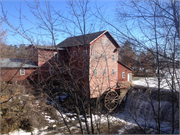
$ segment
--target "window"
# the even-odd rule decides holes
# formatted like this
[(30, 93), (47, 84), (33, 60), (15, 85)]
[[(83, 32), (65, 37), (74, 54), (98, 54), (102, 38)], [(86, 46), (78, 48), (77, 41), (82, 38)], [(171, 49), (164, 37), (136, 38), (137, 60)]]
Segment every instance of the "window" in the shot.
[(106, 73), (106, 69), (103, 69), (103, 74), (105, 77)]
[(105, 47), (107, 45), (107, 41), (105, 39), (104, 43)]
[(73, 73), (75, 76), (76, 72), (76, 68), (73, 68)]
[(112, 75), (116, 74), (114, 73), (114, 69), (112, 69)]
[(33, 57), (33, 46), (31, 49), (31, 54)]
[(94, 72), (94, 76), (97, 76), (97, 69), (95, 67)]
[(54, 60), (57, 60), (58, 58), (58, 53), (56, 52), (54, 52)]
[(86, 50), (83, 50), (83, 56), (85, 59), (87, 52), (86, 54)]
[(54, 69), (51, 67), (49, 67), (49, 73), (50, 75), (54, 74)]
[(77, 52), (75, 50), (73, 53), (73, 58), (76, 58)]
[(116, 60), (115, 59), (114, 53), (112, 56), (112, 61)]
[(97, 53), (95, 51), (94, 56), (94, 60), (97, 60)]
[(60, 73), (64, 73), (64, 67), (60, 67)]
[(125, 78), (125, 72), (122, 72), (122, 78)]
[(103, 54), (103, 59), (106, 60), (106, 54)]
[(20, 75), (25, 75), (25, 69), (20, 69)]
[(83, 68), (83, 73), (82, 71), (84, 77), (85, 75), (85, 68)]
[(85, 93), (85, 88), (86, 87), (82, 86), (82, 93)]

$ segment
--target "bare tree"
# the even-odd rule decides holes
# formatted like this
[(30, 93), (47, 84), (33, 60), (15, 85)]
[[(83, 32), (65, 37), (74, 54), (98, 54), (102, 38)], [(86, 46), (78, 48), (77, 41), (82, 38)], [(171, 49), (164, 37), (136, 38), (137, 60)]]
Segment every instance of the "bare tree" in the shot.
[[(87, 55), (87, 51), (89, 51), (89, 47), (88, 38), (87, 34), (94, 31), (95, 21), (91, 16), (94, 15), (90, 10), (89, 1), (74, 1), (70, 0), (67, 2), (70, 10), (68, 18), (59, 11), (55, 11), (48, 0), (43, 2), (35, 0), (32, 5), (32, 2), (27, 2), (28, 7), (36, 19), (36, 22), (33, 22), (26, 17), (21, 10), (21, 7), (19, 10), (19, 20), (20, 24), (19, 27), (13, 25), (9, 22), (8, 17), (6, 13), (2, 7), (2, 14), (1, 19), (10, 26), (14, 33), (21, 35), (25, 39), (31, 44), (29, 50), (28, 59), (33, 59), (37, 57), (43, 61), (40, 68), (31, 76), (28, 78), (33, 82), (36, 89), (36, 94), (39, 93), (46, 97), (52, 103), (53, 103), (58, 110), (67, 129), (70, 134), (73, 133), (70, 128), (70, 124), (63, 114), (63, 111), (59, 104), (56, 100), (59, 95), (65, 93), (69, 95), (72, 102), (72, 109), (76, 114), (79, 126), (80, 132), (82, 134), (89, 133), (87, 134), (102, 133), (103, 127), (101, 120), (102, 115), (100, 111), (103, 111), (94, 105), (96, 101), (91, 100), (91, 95), (95, 94), (90, 90), (90, 83), (94, 75), (94, 71), (89, 71), (90, 66), (89, 63), (90, 56)], [(57, 45), (56, 40), (56, 36), (61, 32), (69, 35), (77, 41), (79, 41), (81, 46), (77, 46), (77, 54), (73, 54), (68, 50), (64, 53)], [(106, 47), (103, 48), (102, 52), (98, 52), (98, 56), (96, 61), (93, 66), (96, 67), (100, 62), (98, 61), (106, 61), (104, 69), (106, 69), (99, 73), (105, 76), (105, 75), (109, 77), (111, 73), (110, 69), (108, 69), (108, 60), (112, 58), (108, 51), (110, 44), (106, 42)], [(106, 83), (111, 86), (108, 78), (106, 81), (103, 77), (102, 79), (96, 79), (96, 83), (98, 92), (94, 93), (97, 94), (102, 95), (104, 91), (104, 84)], [(33, 38), (38, 35), (44, 37), (48, 37), (51, 46), (37, 46), (38, 43), (43, 44), (39, 39), (37, 40)], [(38, 33), (38, 31), (24, 27), (23, 23), (24, 20), (33, 24), (34, 28), (43, 30), (45, 32), (42, 34)], [(110, 133), (112, 127), (111, 126), (109, 112), (105, 114), (107, 118), (108, 128), (108, 133)], [(79, 40), (78, 38), (73, 36), (79, 35), (83, 35), (83, 40)], [(98, 113), (99, 118), (94, 118), (93, 113)], [(81, 115), (81, 113), (84, 117), (85, 124), (84, 125)], [(99, 43), (99, 46), (103, 46), (103, 41)], [(90, 115), (90, 123), (88, 120), (88, 112)], [(45, 8), (41, 8), (41, 4), (44, 4)], [(44, 49), (48, 50), (46, 52), (40, 51)], [(37, 78), (40, 80), (37, 81), (33, 78)], [(81, 87), (83, 82), (85, 87)], [(99, 106), (99, 102), (97, 100), (97, 106)], [(78, 66), (80, 69), (75, 68)], [(83, 69), (88, 69), (84, 71)], [(65, 53), (62, 55), (60, 54)], [(79, 66), (84, 65), (81, 67)]]
[[(161, 69), (163, 61), (168, 65), (170, 71), (170, 64), (171, 66), (172, 72), (167, 72), (171, 75), (171, 80), (166, 79), (170, 85), (170, 89), (172, 93), (171, 101), (172, 105), (172, 133), (174, 133), (174, 123), (175, 125), (174, 118), (175, 120), (174, 112), (175, 114), (174, 107), (174, 100), (173, 96), (175, 91), (179, 91), (179, 82), (178, 78), (174, 78), (178, 75), (174, 73), (176, 72), (175, 64), (178, 59), (179, 51), (179, 2), (175, 0), (163, 1), (137, 1), (131, 0), (133, 1), (118, 1), (116, 9), (116, 19), (115, 17), (117, 23), (113, 24), (113, 23), (107, 21), (101, 13), (100, 9), (96, 10), (99, 12), (99, 16), (96, 16), (111, 26), (114, 30), (118, 38), (125, 41), (127, 40), (131, 42), (141, 51), (143, 48), (150, 52), (154, 57), (156, 62), (156, 75), (158, 83), (158, 110), (153, 112), (155, 116), (158, 132), (161, 133), (161, 98), (160, 93), (162, 88), (160, 84), (162, 83), (161, 74)], [(149, 50), (154, 47), (153, 51)], [(136, 36), (139, 34), (140, 37)]]

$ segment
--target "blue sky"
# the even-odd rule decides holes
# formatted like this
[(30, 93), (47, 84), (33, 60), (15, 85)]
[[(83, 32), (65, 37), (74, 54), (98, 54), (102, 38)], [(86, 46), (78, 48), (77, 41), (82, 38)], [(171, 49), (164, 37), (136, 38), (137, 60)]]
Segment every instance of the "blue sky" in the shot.
[[(19, 14), (18, 10), (20, 9), (21, 6), (21, 13), (22, 13), (31, 21), (36, 24), (38, 22), (37, 21), (32, 14), (29, 9), (26, 3), (22, 0), (18, 1), (12, 0), (3, 0), (2, 3), (4, 11), (7, 12), (7, 15), (10, 23), (15, 26), (18, 27), (20, 22), (19, 19)], [(91, 0), (89, 4), (90, 9), (91, 7), (92, 12), (95, 11), (94, 8), (96, 4), (101, 7), (102, 5), (103, 7), (102, 9), (106, 11), (102, 13), (104, 14), (103, 15), (108, 17), (109, 19), (113, 19), (114, 12), (116, 3), (116, 1), (111, 0), (101, 0), (95, 1), (97, 0)], [(21, 36), (19, 35), (15, 35), (12, 31), (12, 29), (4, 23), (3, 22), (2, 27), (5, 31), (6, 28), (8, 30), (7, 37), (7, 44), (10, 45), (18, 45), (24, 43), (24, 44), (28, 44), (31, 42), (29, 42)], [(55, 10), (60, 10), (61, 13), (66, 17), (70, 16), (68, 12), (69, 8), (67, 4), (67, 1), (59, 0), (51, 0), (50, 3)], [(27, 21), (22, 21), (23, 23), (23, 27), (27, 30), (34, 32), (35, 32), (39, 35), (35, 36), (32, 33), (32, 38), (34, 38), (34, 40), (42, 40), (46, 42), (50, 42), (49, 41), (45, 36), (41, 37), (37, 37), (41, 34), (39, 33), (47, 33), (43, 31), (38, 29), (36, 29), (38, 28)], [(90, 27), (90, 21), (93, 20), (92, 22), (95, 23), (93, 22), (97, 21), (95, 25), (94, 29), (92, 29), (92, 32), (96, 32), (96, 31), (108, 29), (107, 27), (103, 27), (103, 23), (102, 22), (98, 22), (96, 18), (94, 17), (93, 17), (87, 22), (87, 26)], [(57, 44), (69, 36), (68, 34), (57, 32), (56, 43)], [(73, 24), (69, 24), (68, 22), (68, 28), (72, 27), (72, 29), (74, 28)], [(28, 0), (29, 3), (31, 3), (34, 1)], [(43, 0), (40, 0), (40, 1), (42, 5)], [(75, 34), (78, 35), (78, 33), (76, 30)], [(88, 30), (87, 33), (89, 32)]]

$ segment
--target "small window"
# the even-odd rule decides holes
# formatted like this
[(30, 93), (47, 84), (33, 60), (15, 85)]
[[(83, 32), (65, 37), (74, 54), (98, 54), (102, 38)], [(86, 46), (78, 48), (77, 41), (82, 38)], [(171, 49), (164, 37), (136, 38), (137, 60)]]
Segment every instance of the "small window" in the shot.
[(73, 58), (76, 58), (77, 52), (75, 50), (73, 53)]
[(83, 56), (85, 59), (87, 52), (86, 54), (86, 50), (83, 50)]
[(49, 74), (52, 75), (54, 74), (54, 69), (51, 67), (49, 67)]
[(84, 77), (85, 75), (85, 68), (83, 68), (83, 73), (82, 71)]
[(25, 75), (25, 69), (20, 69), (20, 75)]
[(54, 60), (57, 60), (58, 58), (58, 53), (56, 52), (54, 52)]
[(125, 78), (125, 72), (122, 72), (122, 78)]
[(60, 73), (64, 73), (64, 67), (60, 67)]
[(106, 60), (106, 54), (103, 54), (103, 59)]
[(33, 48), (31, 48), (31, 54), (33, 57)]
[(112, 56), (112, 61), (116, 60), (115, 59), (114, 53)]
[(105, 47), (107, 45), (107, 41), (105, 39), (104, 43)]
[(94, 56), (94, 60), (97, 60), (97, 53), (95, 51)]
[(112, 71), (112, 75), (116, 74), (115, 73), (113, 68)]
[(82, 86), (82, 93), (85, 93), (85, 88), (86, 87)]
[(73, 68), (73, 74), (76, 75), (76, 68)]
[(94, 76), (97, 76), (97, 69), (95, 67), (94, 72)]
[(106, 69), (103, 69), (103, 74), (105, 77), (106, 73)]

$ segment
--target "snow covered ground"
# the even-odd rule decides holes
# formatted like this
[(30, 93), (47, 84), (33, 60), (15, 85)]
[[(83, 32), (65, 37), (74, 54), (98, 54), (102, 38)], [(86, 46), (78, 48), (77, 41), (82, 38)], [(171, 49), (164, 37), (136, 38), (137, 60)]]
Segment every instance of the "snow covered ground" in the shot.
[[(54, 130), (50, 131), (48, 131), (45, 129), (49, 128), (47, 126), (41, 129), (36, 129), (36, 127), (32, 133), (28, 132), (26, 132), (20, 129), (18, 130), (16, 130), (7, 134), (3, 134), (6, 135), (41, 135), (52, 134), (50, 133)], [(108, 116), (109, 122), (116, 123), (120, 122), (124, 124), (125, 125), (124, 128), (123, 128), (119, 130), (119, 134), (123, 133), (125, 129), (131, 128), (137, 125), (130, 122), (124, 120), (115, 116), (109, 116), (109, 118)], [(57, 110), (57, 114), (58, 114), (60, 119), (58, 120), (62, 120), (62, 117), (64, 117), (68, 123), (69, 122), (77, 121), (77, 119), (76, 114), (72, 113), (64, 113), (61, 115)], [(98, 115), (92, 115), (92, 119), (94, 124), (94, 126), (96, 122), (100, 122), (102, 125), (103, 123), (107, 124), (107, 116), (106, 116), (102, 114)], [(80, 130), (80, 129), (76, 127), (79, 127), (79, 123), (78, 123), (74, 126), (70, 126), (70, 129), (74, 129), (75, 131), (73, 132), (79, 132)], [(45, 114), (45, 119), (51, 123), (53, 124), (55, 121), (56, 120), (51, 120), (49, 115), (48, 117), (47, 114), (48, 113), (42, 113)], [(85, 119), (81, 114), (80, 117), (82, 121)], [(88, 123), (90, 124), (91, 121), (90, 118), (87, 118)], [(62, 133), (56, 133), (58, 134), (54, 134), (57, 135), (65, 135)], [(82, 126), (85, 127), (85, 122), (82, 122)], [(60, 127), (62, 128), (66, 128), (65, 125), (64, 127)], [(68, 116), (74, 116), (70, 118)], [(57, 125), (53, 125), (54, 128)]]
[[(138, 80), (134, 80), (132, 81), (134, 85), (144, 86), (147, 87), (158, 88), (158, 79), (154, 77), (150, 77), (152, 78), (142, 78)], [(170, 90), (172, 89), (171, 85), (172, 83), (172, 79), (169, 77), (165, 78), (167, 77), (165, 77), (161, 79), (160, 84), (160, 88), (166, 90)], [(180, 89), (177, 79), (175, 81), (176, 90), (178, 91)]]
[[(171, 83), (172, 85), (172, 80), (173, 70), (171, 69), (165, 69), (159, 72), (164, 75), (163, 76), (162, 78), (161, 76), (160, 83), (160, 88), (166, 90), (171, 90), (172, 88)], [(141, 86), (149, 87), (158, 88), (158, 78), (154, 77), (151, 77), (147, 78), (142, 78), (138, 80), (133, 80), (133, 82), (132, 80), (133, 84)], [(173, 72), (175, 72), (174, 75), (174, 80), (176, 88), (177, 92), (178, 91), (180, 90), (180, 69), (177, 69)]]

